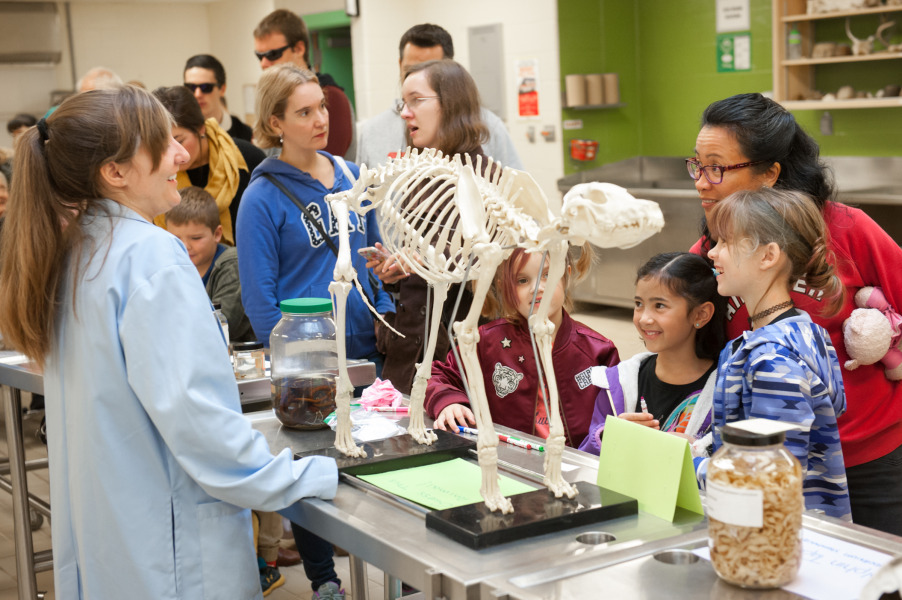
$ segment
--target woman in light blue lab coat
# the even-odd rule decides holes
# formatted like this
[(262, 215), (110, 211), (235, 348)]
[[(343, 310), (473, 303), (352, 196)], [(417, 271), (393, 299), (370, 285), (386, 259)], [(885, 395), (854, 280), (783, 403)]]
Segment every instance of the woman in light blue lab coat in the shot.
[(176, 175), (188, 154), (171, 136), (170, 116), (146, 91), (129, 86), (115, 90), (93, 91), (69, 98), (50, 118), (25, 132), (16, 155), (16, 176), (0, 251), (0, 329), (6, 342), (44, 366), (56, 596), (61, 598), (240, 599), (261, 597), (249, 508), (276, 511), (304, 497), (333, 498), (337, 488), (337, 470), (332, 458), (293, 459), (288, 449), (273, 457), (264, 439), (240, 414), (239, 395), (223, 338), (200, 279), (181, 242), (151, 221), (179, 202)]

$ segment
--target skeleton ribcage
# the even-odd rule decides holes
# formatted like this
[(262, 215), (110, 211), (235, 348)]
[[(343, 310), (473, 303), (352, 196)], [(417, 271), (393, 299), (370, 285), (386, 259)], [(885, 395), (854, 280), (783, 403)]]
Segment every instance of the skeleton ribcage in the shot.
[[(428, 281), (454, 283), (463, 281), (475, 242), (492, 243), (510, 250), (523, 236), (530, 219), (516, 209), (503, 184), (505, 180), (498, 168), (493, 169), (491, 162), (483, 168), (479, 159), (473, 167), (484, 213), (482, 228), (486, 236), (468, 239), (462, 231), (460, 209), (455, 198), (461, 173), (466, 167), (457, 156), (449, 158), (436, 151), (428, 150), (393, 160), (368, 174), (370, 187), (364, 195), (376, 212), (385, 248), (398, 256), (405, 269), (419, 275)], [(477, 259), (469, 269), (471, 274), (478, 272), (479, 264)], [(482, 171), (495, 174), (493, 178), (482, 177)]]

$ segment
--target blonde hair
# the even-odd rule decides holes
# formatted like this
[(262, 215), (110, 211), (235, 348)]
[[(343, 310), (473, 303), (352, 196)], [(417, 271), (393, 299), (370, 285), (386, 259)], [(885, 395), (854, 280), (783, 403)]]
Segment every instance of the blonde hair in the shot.
[(268, 148), (278, 147), (280, 135), (273, 128), (270, 123), (270, 117), (275, 116), (280, 119), (284, 119), (288, 99), (298, 86), (308, 83), (320, 84), (316, 74), (309, 70), (300, 68), (292, 63), (278, 64), (265, 70), (258, 83), (255, 106), (258, 119), (253, 131), (259, 147)]
[(46, 354), (51, 350), (55, 323), (62, 300), (61, 296), (68, 258), (79, 253), (86, 240), (82, 220), (87, 212), (104, 210), (101, 201), (105, 194), (100, 173), (101, 168), (111, 162), (128, 163), (142, 147), (151, 156), (153, 172), (157, 170), (171, 138), (172, 121), (167, 111), (149, 92), (133, 86), (123, 86), (115, 89), (90, 91), (70, 97), (46, 120), (27, 130), (18, 141), (11, 194), (0, 249), (0, 330), (6, 343), (42, 365)]
[(845, 289), (833, 266), (833, 255), (827, 245), (828, 234), (822, 214), (813, 200), (801, 192), (763, 187), (757, 190), (736, 192), (715, 205), (707, 221), (713, 238), (752, 252), (761, 246), (775, 242), (787, 257), (790, 265), (786, 283), (789, 288), (799, 279), (804, 278), (809, 287), (822, 292), (824, 300), (824, 316), (834, 316), (843, 305)]
[[(491, 319), (504, 318), (513, 324), (519, 322), (522, 318), (518, 310), (518, 302), (516, 288), (516, 276), (531, 256), (522, 248), (517, 248), (498, 268), (490, 293), (486, 297), (481, 315)], [(566, 267), (562, 280), (564, 287), (564, 301), (563, 308), (568, 311), (572, 310), (573, 303), (570, 292), (574, 283), (582, 279), (588, 272), (593, 260), (594, 254), (591, 245), (587, 244), (580, 248), (571, 246), (566, 257)], [(546, 258), (546, 268), (548, 263)]]

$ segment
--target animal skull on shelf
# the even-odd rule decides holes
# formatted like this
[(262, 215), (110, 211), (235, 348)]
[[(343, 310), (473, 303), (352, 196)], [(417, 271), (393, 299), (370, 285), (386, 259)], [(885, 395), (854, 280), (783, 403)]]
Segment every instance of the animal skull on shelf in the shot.
[[(902, 52), (902, 43), (896, 44), (892, 44), (884, 35), (887, 30), (895, 26), (895, 21), (887, 21), (885, 15), (881, 15), (881, 23), (878, 27), (876, 34), (876, 37), (888, 52)], [(899, 0), (900, 5), (902, 5), (902, 0)]]
[[(427, 327), (424, 361), (418, 364), (410, 398), (408, 432), (420, 444), (430, 444), (437, 438), (425, 428), (423, 404), (444, 303), (451, 285), (474, 280), (473, 302), (468, 314), (451, 326), (459, 348), (462, 373), (478, 428), (477, 451), (482, 473), (481, 495), (491, 511), (512, 512), (512, 503), (500, 493), (497, 465), (498, 438), (493, 426), (477, 352), (479, 315), (499, 265), (518, 246), (530, 252), (546, 252), (549, 266), (547, 286), (555, 286), (564, 275), (568, 245), (590, 242), (602, 247), (632, 247), (660, 230), (664, 223), (660, 209), (655, 202), (634, 199), (625, 189), (610, 184), (592, 183), (575, 186), (562, 200), (548, 200), (530, 174), (477, 158), (476, 164), (429, 149), (422, 151), (408, 149), (407, 153), (372, 170), (361, 164), (360, 177), (351, 190), (326, 196), (338, 221), (340, 248), (331, 289), (335, 299), (339, 362), (337, 405), (336, 449), (350, 456), (365, 456), (363, 449), (356, 446), (350, 433), (351, 384), (347, 374), (344, 347), (345, 304), (352, 282), (360, 289), (351, 261), (347, 230), (349, 210), (362, 215), (375, 210), (386, 249), (396, 256), (405, 269), (422, 277), (432, 289), (433, 302)], [(548, 386), (550, 434), (546, 444), (544, 484), (557, 496), (575, 497), (576, 488), (565, 482), (560, 469), (565, 439), (551, 355), (555, 327), (548, 318), (551, 295), (546, 295), (528, 320)]]
[(852, 42), (852, 54), (855, 56), (862, 56), (870, 54), (873, 52), (873, 44), (876, 38), (876, 35), (871, 35), (864, 39), (858, 39), (851, 33), (850, 19), (848, 16), (845, 21), (845, 27), (847, 35)]

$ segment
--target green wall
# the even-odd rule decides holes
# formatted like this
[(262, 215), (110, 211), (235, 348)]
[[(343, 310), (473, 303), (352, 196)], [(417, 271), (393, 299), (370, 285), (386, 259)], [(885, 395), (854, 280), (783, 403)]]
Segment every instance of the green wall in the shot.
[[(590, 110), (563, 109), (563, 119), (583, 119), (583, 130), (564, 131), (566, 174), (635, 156), (687, 156), (692, 153), (701, 113), (710, 102), (736, 93), (772, 90), (771, 0), (750, 0), (752, 47), (752, 69), (746, 72), (718, 73), (716, 65), (715, 1), (706, 0), (558, 0), (561, 80), (568, 73), (619, 72), (622, 108)], [(823, 137), (818, 130), (823, 110), (795, 111), (798, 121), (819, 141), (824, 155), (902, 156), (902, 108), (831, 110), (835, 134)], [(584, 138), (599, 140), (599, 151), (595, 162), (577, 162), (569, 159), (569, 139)], [(867, 70), (882, 69), (898, 73), (901, 61), (863, 63)], [(845, 77), (843, 73), (828, 73), (817, 83), (826, 87)]]
[(356, 106), (352, 61), (352, 50), (350, 46), (339, 44), (331, 48), (328, 40), (333, 39), (350, 40), (350, 18), (342, 11), (330, 11), (322, 13), (303, 15), (304, 20), (311, 35), (317, 35), (321, 59), (318, 71), (331, 75), (339, 86), (343, 88), (352, 106)]

